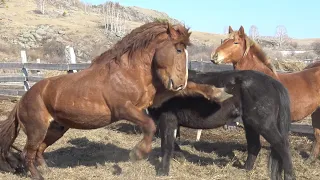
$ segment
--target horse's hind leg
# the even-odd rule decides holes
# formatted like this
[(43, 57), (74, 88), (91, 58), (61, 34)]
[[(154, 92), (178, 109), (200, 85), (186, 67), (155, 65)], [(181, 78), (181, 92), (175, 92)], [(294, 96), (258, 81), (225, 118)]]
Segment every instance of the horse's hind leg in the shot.
[(250, 125), (246, 124), (243, 126), (245, 127), (245, 131), (247, 143), (247, 148), (248, 154), (247, 159), (244, 165), (244, 168), (249, 171), (252, 170), (256, 159), (261, 149), (260, 138), (260, 136)]
[(52, 121), (50, 125), (44, 140), (39, 147), (36, 156), (36, 161), (41, 168), (46, 169), (47, 169), (47, 165), (44, 159), (43, 154), (46, 148), (54, 143), (64, 135), (64, 133), (70, 128), (61, 125), (55, 121)]
[(312, 125), (314, 128), (314, 132), (315, 140), (313, 144), (312, 150), (309, 158), (308, 159), (309, 162), (312, 162), (316, 160), (319, 155), (320, 149), (320, 108), (317, 108), (316, 111), (313, 112), (311, 116), (312, 120)]
[(269, 156), (268, 167), (270, 174), (270, 179), (273, 180), (282, 180), (281, 174), (282, 172), (282, 163), (281, 158), (277, 151), (272, 147), (271, 146), (271, 151)]
[(155, 124), (153, 120), (147, 115), (140, 110), (130, 102), (126, 102), (125, 106), (121, 106), (117, 108), (119, 115), (118, 113), (118, 118), (121, 119), (125, 119), (134, 123), (135, 123), (140, 126), (144, 135), (142, 140), (138, 143), (130, 153), (130, 157), (133, 161), (142, 159), (146, 157), (148, 153), (152, 150), (152, 146), (151, 145), (153, 136), (156, 130)]
[[(273, 169), (271, 173), (274, 177), (274, 179), (278, 178), (279, 174), (283, 168), (284, 172), (284, 179), (287, 180), (291, 180), (295, 179), (292, 162), (290, 150), (289, 146), (289, 142), (288, 135), (286, 134), (281, 134), (278, 130), (277, 126), (275, 125), (271, 126), (266, 129), (261, 131), (261, 135), (270, 143), (271, 147), (271, 155), (270, 160), (272, 160), (273, 165), (274, 166), (270, 168)], [(269, 165), (272, 166), (272, 164)]]
[(24, 123), (25, 129), (26, 127), (27, 141), (24, 150), (22, 153), (23, 158), (25, 162), (26, 166), (31, 173), (32, 178), (35, 179), (43, 179), (43, 178), (37, 169), (34, 163), (37, 151), (41, 143), (44, 139), (48, 128), (48, 126), (45, 122), (37, 121), (33, 121), (31, 122), (27, 122), (31, 124)]

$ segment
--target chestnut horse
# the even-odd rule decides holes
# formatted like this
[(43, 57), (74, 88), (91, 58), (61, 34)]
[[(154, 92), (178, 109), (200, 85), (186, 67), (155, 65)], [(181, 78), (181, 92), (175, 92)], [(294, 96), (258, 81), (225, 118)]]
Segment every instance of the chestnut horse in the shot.
[(208, 99), (223, 100), (218, 98), (225, 94), (223, 88), (216, 88), (212, 86), (193, 83), (187, 81), (188, 75), (187, 66), (188, 56), (186, 48), (189, 43), (190, 31), (182, 25), (172, 25), (168, 23), (152, 22), (143, 25), (135, 29), (116, 44), (110, 49), (103, 53), (93, 61), (90, 67), (78, 73), (62, 75), (45, 79), (37, 83), (21, 98), (12, 111), (7, 120), (0, 122), (0, 170), (14, 172), (18, 167), (10, 161), (10, 149), (21, 127), (27, 136), (27, 141), (21, 156), (25, 166), (31, 173), (32, 179), (44, 179), (35, 166), (35, 162), (42, 167), (46, 167), (43, 153), (47, 147), (56, 142), (69, 128), (84, 129), (94, 129), (103, 127), (118, 120), (124, 119), (139, 125), (143, 132), (143, 138), (133, 149), (130, 153), (131, 160), (141, 160), (152, 150), (151, 143), (156, 128), (153, 120), (142, 111), (153, 104), (154, 98), (164, 93), (170, 95), (201, 94)]
[(246, 35), (242, 26), (238, 31), (234, 31), (229, 25), (229, 37), (223, 41), (221, 45), (211, 54), (211, 61), (216, 64), (225, 63), (232, 63), (235, 69), (242, 70), (254, 70), (263, 72), (278, 80), (288, 89), (291, 103), (291, 113), (292, 121), (299, 121), (312, 113), (312, 124), (314, 128), (314, 133), (316, 140), (313, 145), (313, 149), (309, 158), (309, 161), (313, 161), (318, 157), (320, 148), (320, 112), (316, 111), (320, 104), (320, 68), (317, 64), (311, 65), (302, 71), (291, 73), (277, 73), (275, 69), (270, 61), (260, 47)]

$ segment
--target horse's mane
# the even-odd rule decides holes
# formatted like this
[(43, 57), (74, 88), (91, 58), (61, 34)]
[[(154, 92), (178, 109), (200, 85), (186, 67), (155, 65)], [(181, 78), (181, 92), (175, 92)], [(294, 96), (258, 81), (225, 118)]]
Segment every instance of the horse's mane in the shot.
[(168, 32), (168, 28), (171, 27), (175, 29), (179, 33), (179, 38), (174, 43), (182, 43), (186, 45), (190, 45), (190, 41), (189, 38), (191, 33), (188, 33), (189, 29), (184, 26), (179, 24), (177, 25), (171, 25), (170, 23), (162, 21), (157, 21), (153, 22), (147, 23), (133, 30), (122, 39), (117, 42), (114, 46), (94, 59), (91, 64), (96, 64), (106, 62), (114, 61), (119, 62), (122, 55), (128, 52), (130, 58), (135, 51), (140, 50), (145, 48), (160, 34)]
[[(266, 54), (259, 45), (245, 34), (244, 33), (244, 37), (246, 45), (246, 49), (244, 55), (245, 56), (247, 55), (250, 50), (251, 50), (252, 53), (265, 65), (274, 73), (277, 74), (276, 70), (274, 66), (270, 60), (267, 56)], [(234, 31), (233, 33), (239, 33), (238, 31)]]

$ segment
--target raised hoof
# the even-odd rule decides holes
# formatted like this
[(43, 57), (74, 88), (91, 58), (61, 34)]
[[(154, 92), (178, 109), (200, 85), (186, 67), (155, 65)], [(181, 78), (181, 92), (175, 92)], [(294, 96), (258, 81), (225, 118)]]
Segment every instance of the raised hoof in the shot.
[(229, 125), (225, 125), (223, 126), (224, 130), (228, 131), (232, 131), (237, 130), (237, 125), (235, 124), (227, 124)]
[(169, 170), (164, 170), (164, 168), (159, 168), (156, 174), (158, 176), (168, 176), (169, 174)]
[(233, 97), (233, 95), (226, 92), (225, 93), (225, 89), (223, 88), (216, 88), (221, 92), (217, 93), (217, 95), (215, 97), (215, 101), (220, 102), (220, 103), (223, 102), (228, 99), (232, 97)]

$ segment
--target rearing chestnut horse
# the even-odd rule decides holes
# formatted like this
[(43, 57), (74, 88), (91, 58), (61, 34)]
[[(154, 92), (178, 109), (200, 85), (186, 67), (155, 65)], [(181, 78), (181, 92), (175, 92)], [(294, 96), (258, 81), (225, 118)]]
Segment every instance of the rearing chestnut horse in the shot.
[(36, 167), (34, 162), (41, 166), (47, 167), (43, 155), (46, 148), (56, 142), (69, 128), (84, 129), (94, 129), (103, 127), (118, 120), (125, 119), (139, 125), (143, 132), (143, 138), (133, 149), (130, 153), (130, 159), (137, 160), (144, 158), (152, 149), (151, 144), (155, 129), (154, 121), (142, 111), (153, 104), (154, 98), (163, 94), (172, 96), (198, 93), (210, 99), (224, 101), (224, 89), (211, 86), (192, 83), (187, 83), (188, 73), (187, 69), (188, 57), (186, 48), (189, 43), (190, 34), (184, 26), (158, 22), (151, 22), (137, 28), (114, 45), (114, 47), (105, 52), (95, 59), (90, 67), (80, 72), (48, 78), (38, 82), (21, 98), (14, 108), (6, 121), (0, 122), (0, 170), (14, 172), (17, 166), (10, 161), (11, 154), (9, 149), (16, 138), (20, 128), (26, 133), (27, 139), (25, 147), (21, 154), (23, 160), (33, 179), (43, 179)]
[(314, 111), (320, 106), (320, 67), (316, 65), (311, 66), (301, 71), (292, 73), (277, 73), (272, 64), (259, 46), (246, 35), (242, 26), (238, 31), (234, 31), (229, 25), (229, 37), (223, 41), (221, 45), (211, 54), (211, 58), (212, 62), (217, 64), (224, 63), (232, 63), (235, 69), (242, 70), (254, 70), (263, 72), (277, 79), (288, 89), (291, 102), (291, 113), (292, 121), (299, 121), (312, 113), (312, 124), (314, 128), (314, 133), (316, 140), (314, 143), (312, 151), (309, 160), (312, 161), (318, 157), (320, 148), (320, 111)]

